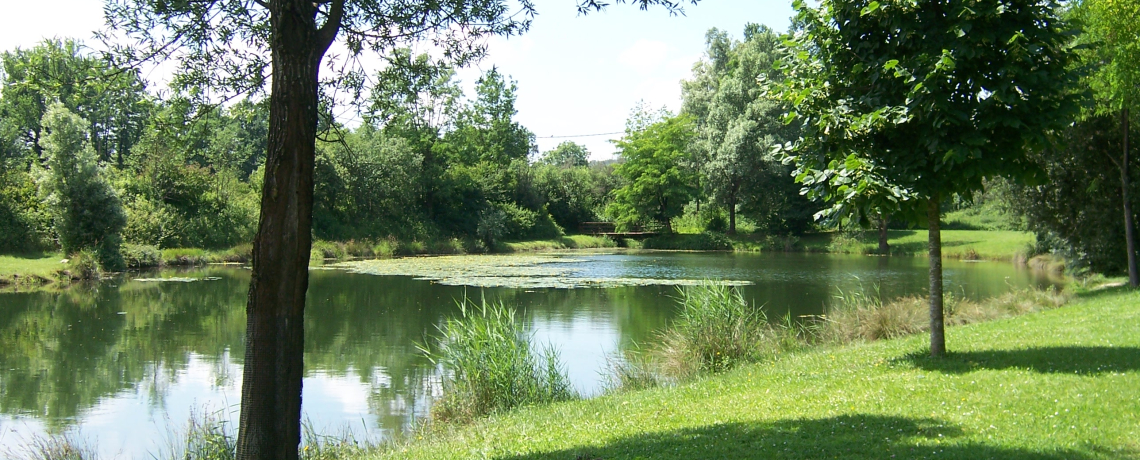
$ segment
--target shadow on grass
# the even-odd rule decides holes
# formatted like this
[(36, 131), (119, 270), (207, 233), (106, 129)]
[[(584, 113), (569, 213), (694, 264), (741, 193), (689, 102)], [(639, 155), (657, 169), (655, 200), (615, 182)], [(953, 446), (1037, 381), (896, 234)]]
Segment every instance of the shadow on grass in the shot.
[(19, 259), (27, 259), (31, 260), (38, 259), (42, 259), (53, 253), (42, 251), (35, 250), (37, 251), (24, 252), (12, 253), (6, 253), (0, 254), (1, 255)]
[(646, 434), (617, 440), (598, 447), (586, 447), (503, 458), (513, 460), (564, 459), (569, 460), (626, 459), (737, 459), (930, 458), (1053, 460), (1092, 458), (1077, 452), (1054, 451), (1047, 453), (970, 443), (947, 445), (963, 435), (961, 429), (936, 420), (858, 414), (819, 419), (796, 419), (765, 423), (728, 423), (698, 428)]
[(1041, 373), (1096, 374), (1111, 372), (1140, 371), (1140, 348), (1130, 347), (1070, 346), (1072, 347), (1048, 347), (1019, 350), (996, 350), (965, 352), (949, 352), (946, 357), (938, 359), (932, 358), (927, 353), (914, 353), (898, 359), (921, 369), (949, 373), (963, 373), (986, 369), (993, 370), (1016, 369), (1026, 369)]
[(1098, 288), (1094, 290), (1087, 290), (1079, 294), (1079, 298), (1086, 300), (1091, 300), (1109, 296), (1116, 296), (1129, 293), (1134, 291), (1127, 285), (1127, 282), (1123, 282), (1119, 284)]

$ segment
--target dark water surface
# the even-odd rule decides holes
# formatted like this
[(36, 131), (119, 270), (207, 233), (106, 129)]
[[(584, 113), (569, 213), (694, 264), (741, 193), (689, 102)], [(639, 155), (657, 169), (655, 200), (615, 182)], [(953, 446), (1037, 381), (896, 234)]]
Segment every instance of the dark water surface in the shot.
[[(199, 270), (150, 274), (144, 276), (194, 278), (194, 282), (143, 282), (138, 274), (58, 292), (0, 293), (0, 453), (23, 444), (38, 433), (72, 430), (96, 446), (105, 458), (144, 458), (163, 453), (192, 414), (212, 413), (236, 422), (240, 392), (248, 269), (213, 267)], [(436, 371), (415, 346), (456, 310), (456, 298), (485, 296), (518, 307), (540, 341), (553, 343), (559, 350), (577, 390), (588, 395), (600, 392), (606, 355), (631, 344), (648, 342), (674, 316), (676, 287), (652, 286), (582, 289), (518, 289), (445, 286), (408, 277), (353, 274), (332, 270), (312, 271), (306, 319), (304, 414), (319, 432), (351, 430), (360, 438), (381, 438), (406, 428), (429, 412), (431, 399), (438, 391)], [(746, 298), (765, 306), (770, 316), (820, 314), (837, 293), (879, 286), (884, 297), (925, 293), (927, 286), (926, 258), (786, 254), (648, 253), (574, 254), (579, 276), (672, 279), (728, 279), (754, 282), (741, 288)], [(971, 263), (947, 260), (945, 264), (946, 291), (958, 296), (985, 298), (1016, 288), (1049, 285), (1049, 280), (1004, 262)]]

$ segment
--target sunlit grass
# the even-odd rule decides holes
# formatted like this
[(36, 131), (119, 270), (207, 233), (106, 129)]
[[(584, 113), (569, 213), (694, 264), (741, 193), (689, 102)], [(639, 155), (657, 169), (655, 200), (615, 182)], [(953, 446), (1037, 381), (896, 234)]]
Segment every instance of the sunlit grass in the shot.
[[(1012, 260), (1029, 255), (1036, 240), (1031, 232), (1007, 231), (959, 230), (941, 230), (942, 257), (959, 259)], [(862, 254), (872, 254), (878, 249), (877, 234), (871, 230), (863, 233), (861, 238), (839, 248), (832, 244), (839, 234), (834, 232), (805, 235), (797, 242), (800, 249), (812, 252), (842, 252)], [(901, 255), (926, 255), (928, 251), (928, 232), (922, 228), (914, 230), (889, 230), (888, 235), (892, 254)]]
[(47, 280), (56, 279), (58, 271), (66, 268), (66, 264), (60, 262), (66, 257), (58, 253), (49, 253), (24, 256), (0, 255), (0, 282), (13, 282), (13, 276), (18, 278), (27, 277), (35, 277)]
[(570, 249), (585, 249), (608, 248), (617, 247), (617, 243), (607, 237), (587, 235), (568, 235), (556, 239), (515, 242), (507, 242), (501, 243), (497, 249), (501, 252), (516, 252), (539, 251)]
[(676, 386), (616, 394), (501, 415), (420, 441), (381, 450), (385, 458), (435, 459), (454, 458), (543, 459), (802, 458), (988, 458), (1057, 459), (1134, 458), (1140, 454), (1140, 319), (1140, 293), (1116, 289), (1101, 290), (1058, 309), (947, 329), (949, 356), (938, 360), (927, 358), (927, 338), (923, 335), (794, 353), (772, 362), (742, 366), (730, 372)]

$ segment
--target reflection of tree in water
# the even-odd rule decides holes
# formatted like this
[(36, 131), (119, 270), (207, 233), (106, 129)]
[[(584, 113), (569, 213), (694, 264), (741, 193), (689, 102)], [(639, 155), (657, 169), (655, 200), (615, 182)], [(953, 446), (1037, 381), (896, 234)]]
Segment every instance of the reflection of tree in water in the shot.
[(213, 357), (228, 346), (240, 350), (244, 322), (245, 277), (226, 276), (202, 290), (199, 283), (129, 283), (121, 288), (114, 285), (123, 279), (92, 286), (75, 287), (59, 293), (4, 294), (5, 308), (0, 311), (0, 412), (33, 415), (53, 426), (66, 422), (105, 397), (150, 381), (150, 395), (157, 397), (164, 393), (160, 382), (169, 382), (188, 363), (189, 351)]
[[(175, 274), (183, 278), (220, 277), (214, 281), (150, 283), (121, 279), (50, 293), (2, 294), (0, 314), (0, 413), (36, 417), (55, 429), (74, 422), (79, 415), (104, 399), (126, 392), (138, 392), (152, 407), (164, 408), (172, 387), (187, 373), (205, 369), (216, 388), (235, 385), (242, 360), (248, 272), (240, 269), (214, 268)], [(664, 327), (676, 311), (673, 287), (646, 286), (605, 289), (474, 289), (439, 285), (403, 277), (357, 275), (331, 271), (314, 271), (311, 276), (306, 319), (305, 363), (307, 376), (320, 374), (351, 378), (369, 389), (368, 408), (377, 418), (366, 425), (386, 432), (402, 430), (429, 413), (431, 396), (438, 391), (438, 372), (416, 347), (436, 332), (436, 326), (459, 311), (455, 303), (465, 295), (477, 299), (482, 296), (520, 309), (524, 323), (556, 327), (577, 321), (614, 328), (621, 348), (653, 340), (653, 332)]]

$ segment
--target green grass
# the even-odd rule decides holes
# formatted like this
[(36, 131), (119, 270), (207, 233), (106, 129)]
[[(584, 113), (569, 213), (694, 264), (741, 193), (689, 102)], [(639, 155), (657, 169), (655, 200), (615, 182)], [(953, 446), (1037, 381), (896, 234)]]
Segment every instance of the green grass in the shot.
[(684, 385), (617, 394), (490, 417), (469, 426), (446, 428), (424, 440), (388, 447), (375, 453), (391, 458), (426, 459), (459, 458), (536, 459), (811, 458), (986, 458), (1059, 459), (1128, 458), (1140, 457), (1140, 307), (1140, 293), (1109, 289), (1088, 294), (1066, 307), (1002, 320), (948, 328), (949, 357), (938, 360), (926, 358), (926, 336), (920, 336), (795, 353), (766, 364), (751, 365)]
[(611, 239), (604, 237), (588, 235), (568, 235), (555, 239), (500, 243), (496, 248), (497, 252), (517, 252), (540, 251), (568, 249), (584, 249), (607, 248), (617, 247), (617, 243)]
[[(974, 230), (941, 230), (943, 257), (951, 258), (997, 260), (1013, 260), (1028, 255), (1035, 241), (1034, 235), (1030, 232)], [(867, 254), (874, 253), (877, 249), (877, 233), (867, 230), (860, 239), (836, 247), (834, 240), (840, 235), (836, 233), (821, 233), (805, 235), (799, 241), (797, 248), (811, 252), (841, 252)], [(887, 235), (892, 254), (901, 255), (923, 255), (927, 253), (928, 232), (924, 230), (890, 230)]]
[(25, 282), (40, 283), (57, 279), (59, 270), (67, 269), (67, 264), (60, 263), (64, 256), (57, 253), (47, 253), (45, 254), (19, 255), (0, 255), (0, 285), (11, 284), (20, 284)]

